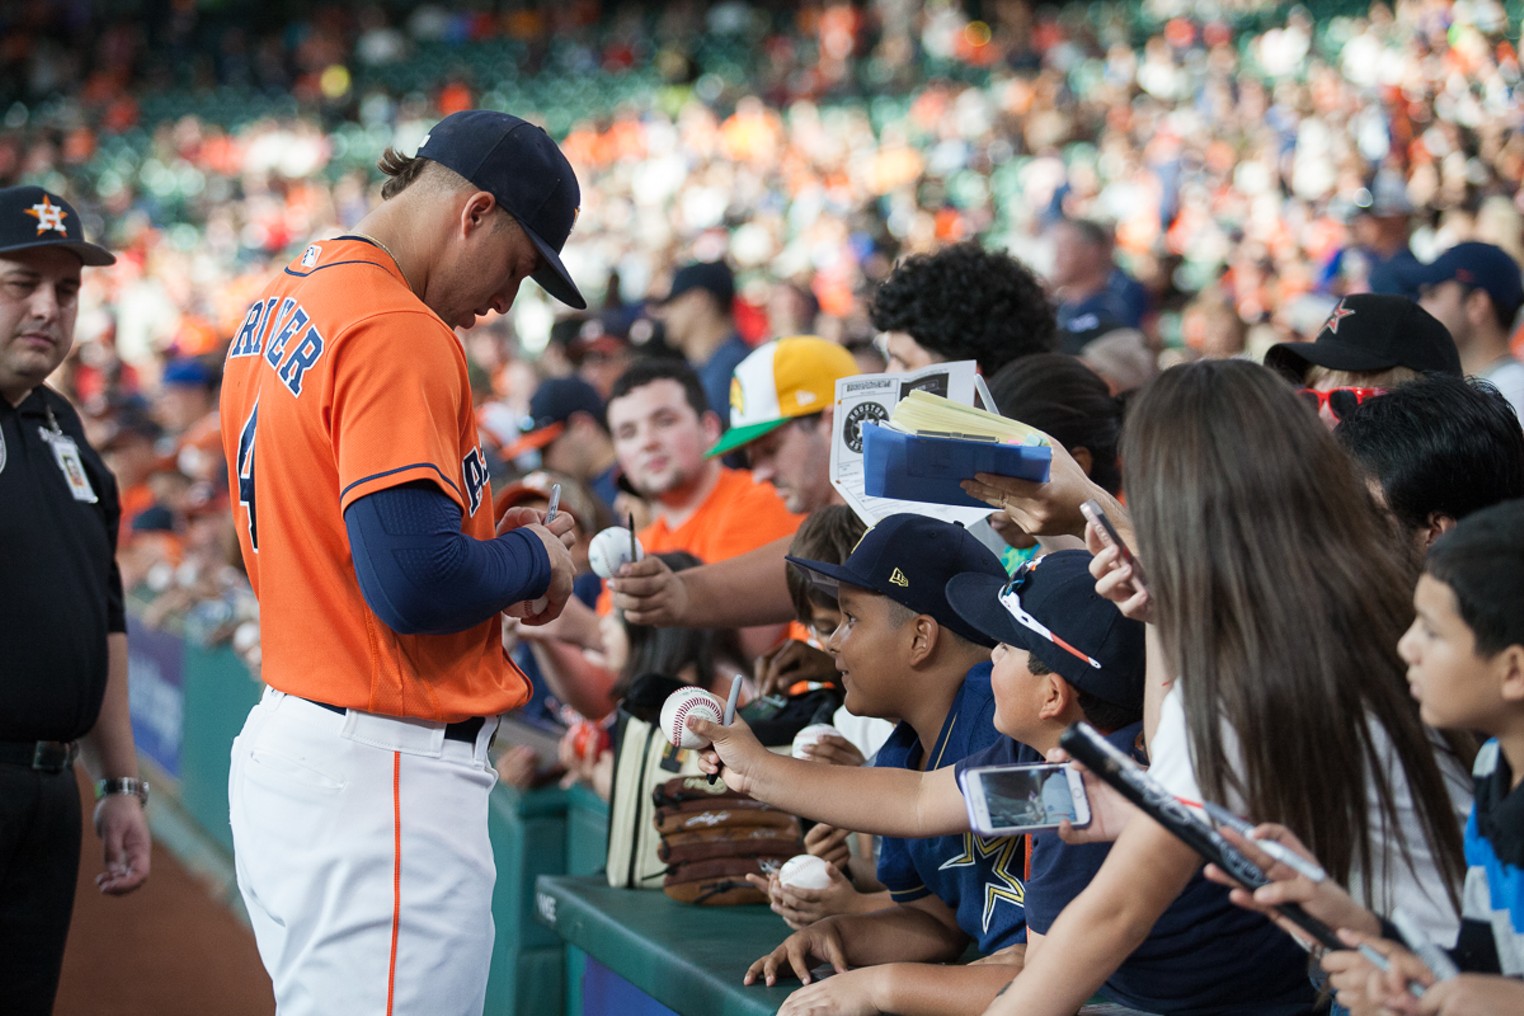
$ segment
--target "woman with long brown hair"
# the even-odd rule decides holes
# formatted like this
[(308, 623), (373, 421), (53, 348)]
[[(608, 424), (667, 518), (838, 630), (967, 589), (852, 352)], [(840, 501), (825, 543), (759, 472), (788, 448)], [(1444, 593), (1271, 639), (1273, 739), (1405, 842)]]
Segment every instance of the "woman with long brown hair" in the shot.
[[(1169, 370), (1139, 396), (1128, 418), (1123, 443), (1137, 547), (1148, 584), (1159, 672), (1171, 676), (1150, 748), (1155, 775), (1181, 797), (1218, 801), (1257, 820), (1283, 823), (1308, 843), (1333, 876), (1378, 912), (1401, 906), (1419, 917), (1437, 940), (1450, 941), (1456, 927), (1456, 894), (1463, 871), (1459, 817), (1467, 798), (1466, 762), (1437, 747), (1408, 697), (1397, 642), (1411, 619), (1410, 578), (1373, 501), (1342, 451), (1290, 388), (1263, 368), (1243, 361), (1206, 361)], [(1127, 825), (1091, 886), (1067, 908), (990, 1013), (1072, 1013), (1136, 945), (1201, 862), (1193, 852), (1152, 821), (1136, 818)]]

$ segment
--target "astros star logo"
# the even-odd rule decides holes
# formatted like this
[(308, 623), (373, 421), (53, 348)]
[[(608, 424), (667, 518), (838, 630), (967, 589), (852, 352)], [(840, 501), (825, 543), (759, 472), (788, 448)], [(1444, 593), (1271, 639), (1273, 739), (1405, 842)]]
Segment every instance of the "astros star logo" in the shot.
[(982, 917), (983, 930), (988, 932), (997, 902), (1004, 901), (1017, 907), (1024, 907), (1025, 890), (1022, 883), (1009, 869), (1021, 842), (1021, 837), (1007, 837), (988, 839), (966, 832), (963, 837), (963, 852), (940, 865), (939, 870), (979, 866), (981, 859), (989, 863), (989, 870), (998, 881), (986, 882), (984, 886), (984, 901)]
[(1325, 323), (1324, 328), (1332, 334), (1337, 334), (1341, 320), (1347, 317), (1353, 316), (1356, 312), (1345, 307), (1345, 302), (1341, 300)]
[(44, 195), (41, 203), (24, 210), (24, 214), (31, 215), (39, 221), (36, 232), (38, 236), (48, 231), (54, 231), (67, 234), (64, 222), (67, 212), (63, 207), (51, 204), (49, 197)]

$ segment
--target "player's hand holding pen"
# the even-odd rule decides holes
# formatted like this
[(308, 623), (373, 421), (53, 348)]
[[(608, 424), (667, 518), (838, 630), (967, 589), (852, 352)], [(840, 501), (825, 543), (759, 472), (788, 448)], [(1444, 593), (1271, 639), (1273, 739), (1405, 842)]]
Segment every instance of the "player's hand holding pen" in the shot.
[(543, 597), (512, 604), (503, 612), (531, 626), (548, 622), (559, 615), (570, 597), (576, 568), (569, 549), (575, 543), (574, 521), (571, 515), (562, 512), (547, 520), (547, 513), (524, 507), (515, 507), (507, 510), (499, 521), (498, 534), (522, 528), (539, 538), (546, 549), (551, 567), (551, 580)]

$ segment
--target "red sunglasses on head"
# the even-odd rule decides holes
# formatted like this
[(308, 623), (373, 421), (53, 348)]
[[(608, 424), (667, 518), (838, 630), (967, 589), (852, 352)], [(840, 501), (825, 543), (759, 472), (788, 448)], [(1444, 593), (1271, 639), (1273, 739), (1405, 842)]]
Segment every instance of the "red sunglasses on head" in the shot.
[(1299, 393), (1316, 411), (1320, 411), (1325, 404), (1336, 419), (1341, 419), (1364, 401), (1385, 394), (1387, 390), (1379, 387), (1337, 387), (1329, 390), (1323, 391), (1307, 388), (1300, 389)]

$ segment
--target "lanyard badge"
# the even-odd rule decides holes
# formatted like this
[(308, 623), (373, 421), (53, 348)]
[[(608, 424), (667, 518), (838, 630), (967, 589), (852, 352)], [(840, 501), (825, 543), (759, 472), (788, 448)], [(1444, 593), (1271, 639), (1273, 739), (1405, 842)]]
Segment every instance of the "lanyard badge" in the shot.
[(50, 447), (59, 468), (75, 500), (88, 503), (96, 503), (98, 498), (91, 485), (82, 461), (77, 443), (72, 438), (61, 431), (49, 406), (48, 416), (51, 427), (39, 429), (39, 434)]

